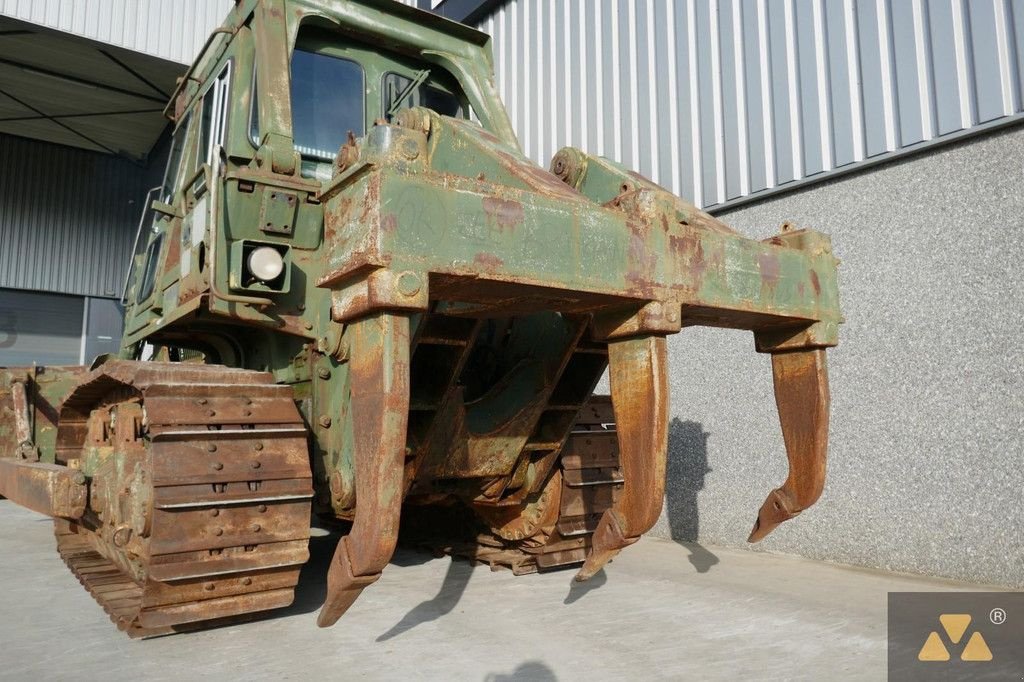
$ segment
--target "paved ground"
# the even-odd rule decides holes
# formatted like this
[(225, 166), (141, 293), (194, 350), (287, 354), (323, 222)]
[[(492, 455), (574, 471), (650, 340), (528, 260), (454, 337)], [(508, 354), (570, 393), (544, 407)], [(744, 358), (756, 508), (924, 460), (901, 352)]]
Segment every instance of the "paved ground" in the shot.
[(56, 557), (49, 520), (0, 500), (0, 678), (16, 680), (311, 679), (438, 679), (453, 680), (764, 679), (884, 678), (886, 654), (886, 591), (955, 590), (970, 586), (824, 564), (796, 558), (644, 539), (583, 587), (571, 583), (572, 571), (521, 577), (403, 551), (336, 627), (324, 631), (314, 626), (326, 567), (335, 537), (313, 538), (314, 561), (306, 568), (296, 605), (275, 617), (223, 629), (135, 642), (118, 632)]

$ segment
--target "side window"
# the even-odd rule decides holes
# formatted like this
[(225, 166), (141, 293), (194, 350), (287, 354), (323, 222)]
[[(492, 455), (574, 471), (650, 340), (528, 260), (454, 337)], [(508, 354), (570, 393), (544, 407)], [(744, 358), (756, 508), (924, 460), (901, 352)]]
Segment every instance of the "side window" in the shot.
[(231, 64), (229, 61), (205, 95), (203, 101), (200, 140), (201, 155), (197, 156), (197, 167), (205, 162), (212, 165), (214, 152), (217, 147), (224, 144), (225, 139), (227, 112), (227, 106), (229, 95)]
[(421, 84), (428, 72), (421, 72), (421, 76), (415, 80), (392, 72), (384, 74), (382, 83), (383, 103), (383, 110), (389, 119), (399, 110), (414, 107), (425, 107), (433, 110), (442, 115), (454, 117), (465, 117), (463, 108), (459, 100), (455, 95), (435, 87)]
[(179, 172), (189, 127), (191, 123), (191, 114), (187, 114), (185, 118), (179, 125), (172, 138), (171, 147), (160, 194), (160, 201), (168, 204), (172, 203), (177, 186)]
[(153, 292), (155, 283), (156, 270), (160, 255), (164, 234), (160, 233), (151, 241), (147, 251), (145, 263), (136, 298), (136, 303), (141, 303), (149, 299)]

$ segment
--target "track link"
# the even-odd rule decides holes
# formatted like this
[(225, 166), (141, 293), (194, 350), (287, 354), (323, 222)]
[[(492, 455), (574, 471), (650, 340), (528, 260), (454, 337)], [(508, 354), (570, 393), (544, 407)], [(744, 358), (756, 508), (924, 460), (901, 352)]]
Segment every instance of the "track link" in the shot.
[(70, 463), (91, 473), (90, 510), (79, 522), (54, 521), (59, 556), (119, 628), (132, 637), (148, 637), (221, 625), (292, 604), (301, 566), (308, 560), (309, 519), (312, 490), (305, 428), (288, 387), (275, 385), (270, 374), (208, 366), (118, 361), (104, 366), (84, 379), (62, 408), (59, 442)]

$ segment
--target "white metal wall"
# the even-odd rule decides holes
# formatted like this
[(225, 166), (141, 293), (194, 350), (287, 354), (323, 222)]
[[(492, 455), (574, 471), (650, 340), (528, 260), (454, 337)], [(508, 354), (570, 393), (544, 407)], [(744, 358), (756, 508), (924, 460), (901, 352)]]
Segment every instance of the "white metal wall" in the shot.
[(511, 0), (478, 26), (492, 35), (498, 86), (527, 155), (545, 166), (560, 146), (571, 145), (621, 161), (706, 208), (927, 143), (975, 126), (1020, 116), (1024, 68), (1024, 0)]
[(221, 24), (233, 5), (233, 0), (0, 0), (0, 14), (177, 62), (190, 64), (212, 30)]
[(117, 157), (0, 134), (0, 288), (25, 289), (102, 297), (116, 297), (120, 294), (147, 183), (156, 184), (145, 170)]

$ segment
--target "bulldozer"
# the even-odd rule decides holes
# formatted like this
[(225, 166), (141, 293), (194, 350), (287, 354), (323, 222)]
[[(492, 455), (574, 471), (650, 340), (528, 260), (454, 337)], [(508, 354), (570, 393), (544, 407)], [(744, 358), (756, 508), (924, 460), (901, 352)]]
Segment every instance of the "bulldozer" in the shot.
[[(750, 240), (692, 204), (614, 161), (566, 146), (543, 168), (523, 155), (496, 88), (488, 35), (392, 0), (238, 0), (175, 89), (165, 113), (173, 125), (163, 183), (147, 195), (124, 290), (125, 324), (119, 351), (89, 365), (0, 368), (0, 496), (53, 518), (58, 554), (118, 628), (135, 638), (218, 626), (289, 605), (309, 550), (311, 519), (340, 524), (343, 534), (331, 560), (319, 626), (333, 625), (387, 566), (401, 534), (418, 545), (524, 574), (574, 565), (585, 581), (657, 523), (663, 505), (669, 418), (667, 336), (696, 325), (752, 331), (757, 352), (770, 353), (776, 402), (790, 470), (785, 482), (766, 497), (748, 539), (754, 543), (816, 502), (824, 485), (830, 404), (825, 352), (839, 341), (838, 264), (826, 235), (786, 224), (768, 240)], [(611, 395), (593, 395), (605, 375)]]

